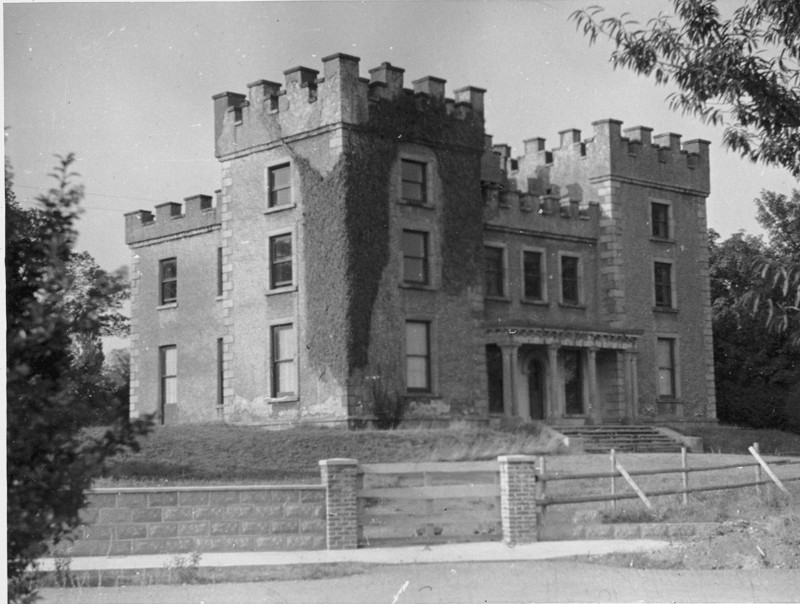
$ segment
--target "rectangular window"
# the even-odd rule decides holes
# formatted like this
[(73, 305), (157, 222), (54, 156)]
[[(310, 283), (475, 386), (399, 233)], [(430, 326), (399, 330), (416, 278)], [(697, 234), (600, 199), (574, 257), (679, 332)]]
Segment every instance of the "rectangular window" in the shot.
[(160, 403), (160, 417), (161, 423), (165, 423), (168, 406), (177, 404), (177, 347), (173, 345), (171, 346), (163, 346), (159, 348)]
[(427, 203), (426, 164), (421, 162), (406, 160), (401, 160), (401, 176), (402, 188), (401, 195), (403, 200), (408, 203), (421, 205)]
[(670, 239), (670, 229), (669, 214), (670, 206), (667, 204), (653, 202), (651, 205), (651, 215), (652, 235), (654, 238), (665, 239)]
[(580, 258), (573, 256), (563, 256), (560, 258), (561, 266), (561, 299), (563, 303), (576, 305), (580, 304), (579, 262)]
[(176, 258), (168, 258), (160, 261), (159, 266), (160, 296), (160, 304), (165, 304), (172, 303), (177, 301), (177, 262)]
[(663, 398), (672, 399), (676, 398), (676, 382), (675, 359), (675, 340), (670, 338), (658, 338), (657, 343), (658, 391), (658, 397)]
[(224, 403), (224, 347), (223, 338), (218, 338), (217, 341), (217, 405), (221, 407)]
[(565, 410), (568, 415), (579, 415), (584, 413), (583, 400), (583, 389), (582, 362), (581, 351), (567, 349), (563, 351), (563, 359), (565, 398)]
[(420, 321), (407, 321), (406, 326), (406, 376), (407, 390), (411, 392), (431, 392), (430, 364), (430, 323)]
[(222, 297), (223, 293), (223, 270), (222, 272), (223, 264), (223, 248), (218, 246), (217, 251), (217, 295)]
[(268, 169), (268, 206), (272, 208), (291, 204), (291, 171), (290, 164), (283, 164), (285, 165), (276, 166)]
[(505, 293), (504, 278), (504, 252), (503, 248), (484, 246), (484, 253), (485, 285), (485, 295), (493, 297), (503, 297)]
[(543, 255), (541, 252), (529, 251), (523, 251), (523, 258), (524, 288), (524, 298), (531, 300), (544, 300), (543, 292), (542, 265)]
[(403, 256), (403, 281), (406, 283), (421, 284), (428, 284), (429, 280), (428, 271), (428, 234), (424, 232), (404, 230), (402, 234), (402, 240), (401, 244)]
[(271, 331), (272, 359), (272, 397), (292, 396), (296, 394), (295, 347), (294, 329), (292, 324), (272, 326)]
[(673, 308), (672, 291), (672, 264), (663, 262), (654, 262), (654, 269), (655, 297), (655, 306), (658, 308)]
[(293, 281), (292, 256), (292, 235), (289, 233), (269, 238), (270, 251), (270, 288), (273, 289), (284, 287), (291, 286)]
[(489, 413), (500, 414), (504, 412), (503, 389), (503, 363), (501, 349), (496, 345), (490, 344), (485, 346), (488, 380)]

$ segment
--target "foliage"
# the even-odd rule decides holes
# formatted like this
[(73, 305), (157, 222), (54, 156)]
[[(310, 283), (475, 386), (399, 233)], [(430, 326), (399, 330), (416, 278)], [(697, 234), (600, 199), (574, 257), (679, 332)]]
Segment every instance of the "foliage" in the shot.
[(18, 602), (30, 597), (32, 588), (25, 578), (26, 569), (51, 545), (55, 544), (79, 524), (79, 512), (85, 503), (84, 491), (101, 469), (105, 459), (129, 447), (136, 447), (135, 436), (146, 429), (147, 421), (132, 423), (120, 417), (111, 428), (89, 439), (80, 434), (97, 407), (105, 404), (105, 400), (86, 396), (86, 388), (93, 382), (87, 368), (96, 367), (97, 354), (84, 355), (82, 348), (73, 344), (100, 331), (112, 287), (94, 282), (80, 297), (80, 309), (69, 289), (77, 283), (69, 267), (77, 234), (74, 225), (83, 191), (74, 181), (72, 154), (60, 160), (53, 175), (58, 184), (38, 199), (41, 209), (24, 210), (15, 199), (10, 168), (6, 161), (6, 297), (7, 319), (6, 345), (7, 363), (7, 504), (9, 597)]
[(752, 160), (786, 168), (795, 176), (800, 176), (800, 3), (781, 0), (747, 0), (728, 18), (722, 18), (715, 0), (673, 0), (677, 24), (670, 15), (662, 14), (648, 21), (644, 28), (627, 16), (601, 18), (602, 8), (596, 6), (574, 12), (570, 17), (593, 44), (602, 33), (617, 46), (611, 57), (612, 64), (655, 79), (658, 85), (674, 84), (679, 91), (669, 95), (670, 108), (699, 116), (704, 121), (725, 126), (724, 141), (727, 146)]
[(763, 330), (768, 313), (767, 308), (762, 306), (754, 315), (743, 307), (741, 300), (748, 291), (761, 296), (774, 296), (771, 282), (761, 276), (756, 267), (760, 260), (775, 253), (759, 238), (739, 232), (720, 243), (718, 235), (712, 231), (710, 245), (710, 275), (713, 313), (715, 376), (717, 388), (717, 414), (722, 422), (761, 428), (776, 428), (800, 430), (796, 401), (800, 395), (800, 350), (792, 346), (790, 337), (786, 332)]
[(399, 427), (406, 409), (406, 402), (400, 392), (390, 392), (389, 387), (379, 379), (371, 380), (372, 408), (372, 413), (375, 418), (377, 429), (395, 429)]

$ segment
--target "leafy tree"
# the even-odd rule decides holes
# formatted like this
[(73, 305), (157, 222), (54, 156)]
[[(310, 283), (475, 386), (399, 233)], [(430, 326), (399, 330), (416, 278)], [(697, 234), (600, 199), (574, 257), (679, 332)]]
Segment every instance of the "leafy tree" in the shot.
[[(603, 18), (603, 8), (596, 6), (574, 12), (570, 18), (593, 44), (603, 34), (616, 45), (610, 59), (612, 64), (655, 79), (657, 84), (677, 86), (677, 91), (668, 96), (671, 108), (699, 116), (704, 121), (725, 127), (723, 140), (728, 147), (751, 160), (785, 168), (800, 178), (800, 2), (781, 0), (745, 0), (727, 19), (721, 15), (715, 0), (674, 0), (675, 16), (660, 14), (643, 27), (626, 15)], [(800, 257), (788, 262), (785, 256), (758, 260), (759, 271), (772, 283), (772, 291), (748, 292), (742, 299), (757, 312), (763, 305), (768, 311), (763, 315), (769, 329), (791, 332), (793, 342), (800, 346), (800, 327), (796, 324), (800, 309)], [(777, 227), (782, 217), (770, 211), (760, 216)], [(769, 209), (770, 203), (764, 199), (763, 208)]]
[(596, 6), (574, 12), (570, 17), (593, 44), (601, 34), (607, 37), (617, 46), (611, 56), (612, 64), (655, 79), (658, 85), (674, 84), (678, 90), (668, 96), (671, 108), (699, 116), (704, 121), (725, 126), (724, 141), (727, 146), (752, 160), (787, 168), (795, 177), (800, 176), (800, 2), (784, 0), (747, 0), (727, 18), (722, 17), (715, 0), (674, 0), (675, 17), (661, 13), (643, 27), (625, 14), (619, 17), (602, 17), (603, 9)]
[(77, 233), (74, 226), (83, 192), (70, 169), (75, 157), (71, 155), (60, 159), (53, 175), (58, 184), (38, 198), (41, 209), (24, 210), (14, 198), (11, 168), (6, 160), (6, 222), (7, 398), (7, 529), (9, 596), (12, 601), (29, 601), (35, 588), (25, 580), (26, 568), (80, 523), (79, 512), (86, 502), (84, 493), (109, 456), (136, 445), (136, 436), (148, 430), (149, 420), (132, 422), (121, 416), (102, 435), (92, 436), (82, 430), (103, 400), (84, 396), (81, 388), (91, 380), (85, 369), (97, 360), (82, 359), (74, 343), (84, 336), (102, 332), (114, 286), (105, 282), (92, 283), (80, 297), (80, 309), (76, 308), (75, 279), (69, 268)]
[(718, 233), (710, 231), (710, 273), (713, 314), (715, 369), (718, 417), (722, 422), (764, 428), (776, 428), (800, 431), (800, 410), (795, 402), (800, 398), (800, 351), (791, 345), (788, 334), (763, 329), (767, 307), (762, 307), (756, 313), (746, 312), (741, 303), (742, 296), (749, 291), (768, 292), (772, 289), (770, 280), (761, 276), (754, 266), (760, 259), (775, 254), (761, 238), (739, 232), (720, 243)]

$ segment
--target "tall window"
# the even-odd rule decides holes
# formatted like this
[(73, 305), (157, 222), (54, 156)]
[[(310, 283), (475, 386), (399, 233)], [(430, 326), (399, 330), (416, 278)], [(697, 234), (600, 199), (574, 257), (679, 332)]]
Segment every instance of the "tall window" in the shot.
[(430, 359), (430, 323), (421, 321), (407, 321), (406, 326), (406, 378), (407, 390), (411, 392), (431, 392)]
[(407, 283), (418, 284), (428, 284), (429, 280), (428, 267), (428, 234), (424, 232), (404, 230), (402, 234), (402, 240), (401, 244), (403, 255), (403, 281)]
[(524, 288), (524, 298), (531, 300), (544, 300), (543, 292), (542, 265), (543, 256), (541, 252), (529, 251), (523, 251), (523, 258)]
[(217, 295), (222, 297), (223, 293), (223, 270), (222, 272), (223, 264), (223, 248), (218, 246), (217, 251)]
[(276, 166), (268, 169), (268, 206), (272, 208), (291, 204), (291, 173), (290, 164), (283, 164), (285, 165)]
[(177, 262), (176, 258), (168, 258), (160, 261), (159, 266), (160, 294), (160, 304), (165, 304), (172, 303), (177, 301)]
[(563, 303), (576, 305), (580, 303), (579, 264), (579, 258), (574, 256), (563, 256), (560, 258), (561, 266), (561, 299)]
[(270, 251), (270, 288), (274, 289), (282, 287), (291, 286), (293, 281), (292, 268), (292, 235), (288, 233), (282, 235), (274, 236), (269, 239)]
[(583, 379), (582, 374), (581, 351), (566, 349), (563, 352), (564, 383), (565, 393), (565, 410), (568, 415), (583, 414), (584, 410), (583, 405)]
[(503, 393), (503, 363), (501, 349), (496, 345), (490, 344), (485, 346), (488, 380), (488, 387), (489, 409), (489, 413), (503, 413), (504, 408)]
[(669, 214), (670, 206), (667, 204), (653, 202), (651, 205), (651, 215), (652, 235), (654, 238), (665, 239), (670, 239), (670, 231)]
[(296, 394), (295, 347), (294, 329), (292, 324), (272, 326), (271, 331), (272, 359), (272, 397), (292, 396)]
[(676, 381), (675, 358), (675, 340), (670, 338), (657, 338), (657, 353), (658, 379), (658, 398), (672, 399), (676, 397)]
[(160, 415), (161, 423), (165, 423), (166, 410), (168, 406), (177, 404), (177, 347), (173, 345), (171, 346), (163, 346), (159, 348), (160, 403)]
[(655, 299), (655, 306), (658, 308), (673, 308), (672, 278), (672, 264), (663, 262), (654, 262), (654, 269)]
[(221, 407), (224, 403), (224, 347), (223, 338), (218, 338), (217, 341), (217, 405)]
[(401, 173), (402, 188), (401, 195), (403, 200), (409, 203), (416, 204), (425, 204), (427, 200), (426, 163), (408, 160), (401, 160)]
[(485, 246), (484, 251), (485, 289), (485, 296), (503, 297), (505, 293), (504, 280), (504, 250), (501, 248)]

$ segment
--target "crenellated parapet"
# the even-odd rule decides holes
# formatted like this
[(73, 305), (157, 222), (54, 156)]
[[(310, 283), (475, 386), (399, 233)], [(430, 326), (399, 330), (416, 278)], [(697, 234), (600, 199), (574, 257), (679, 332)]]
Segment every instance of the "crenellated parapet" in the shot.
[(322, 59), (322, 71), (299, 65), (284, 72), (285, 84), (268, 80), (259, 80), (248, 85), (248, 93), (223, 92), (214, 96), (216, 157), (224, 158), (281, 142), (291, 141), (292, 137), (311, 134), (339, 126), (365, 126), (370, 120), (371, 108), (384, 101), (413, 100), (421, 112), (434, 105), (456, 118), (465, 119), (479, 117), (482, 124), (485, 89), (468, 86), (454, 90), (454, 98), (445, 97), (445, 80), (430, 75), (413, 81), (411, 90), (404, 87), (404, 70), (387, 62), (369, 71), (370, 78), (361, 78), (359, 70), (360, 58), (338, 52)]
[(697, 139), (681, 142), (680, 134), (666, 133), (653, 136), (651, 127), (638, 126), (622, 130), (622, 122), (612, 119), (593, 121), (594, 134), (589, 138), (582, 138), (580, 129), (561, 130), (558, 148), (547, 149), (545, 139), (538, 137), (525, 140), (525, 154), (515, 159), (494, 145), (495, 155), (501, 170), (505, 171), (513, 185), (520, 188), (546, 191), (554, 186), (573, 186), (585, 189), (596, 183), (613, 179), (618, 181), (676, 190), (704, 197), (709, 194), (709, 141)]
[(545, 233), (587, 237), (597, 237), (600, 214), (599, 205), (595, 202), (586, 202), (567, 193), (563, 195), (538, 194), (494, 186), (484, 186), (484, 223), (492, 225), (523, 229)]
[(145, 210), (139, 210), (125, 214), (125, 224), (126, 244), (133, 245), (151, 240), (209, 230), (221, 224), (219, 206), (214, 204), (212, 196), (199, 194), (185, 198), (183, 204), (172, 202), (166, 202), (155, 206), (155, 213)]

